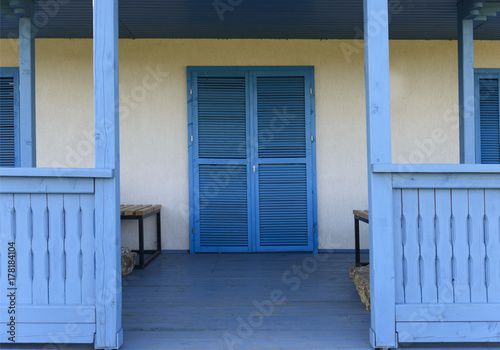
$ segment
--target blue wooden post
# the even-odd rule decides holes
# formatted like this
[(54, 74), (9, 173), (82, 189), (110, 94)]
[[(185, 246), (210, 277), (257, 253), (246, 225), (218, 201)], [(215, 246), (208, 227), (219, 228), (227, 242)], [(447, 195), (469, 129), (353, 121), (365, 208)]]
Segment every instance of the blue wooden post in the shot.
[(473, 19), (464, 19), (463, 8), (463, 3), (458, 4), (458, 51), (459, 85), (459, 102), (460, 162), (463, 163), (476, 163), (476, 153), (474, 109), (475, 105), (474, 98), (474, 68)]
[(114, 169), (114, 177), (109, 179), (95, 179), (96, 271), (96, 323), (95, 348), (102, 349), (118, 349), (123, 343), (123, 332), (121, 326), (121, 310), (122, 306), (121, 285), (121, 245), (119, 209), (120, 201), (119, 125), (118, 58), (118, 0), (93, 1), (94, 25), (94, 93), (95, 115), (95, 168)]
[(368, 166), (368, 192), (370, 223), (369, 227), (370, 241), (370, 272), (371, 294), (371, 317), (370, 340), (373, 347), (393, 347), (397, 346), (395, 324), (395, 287), (392, 191), (391, 180), (391, 175), (387, 173), (373, 173), (372, 164), (391, 163), (390, 80), (389, 57), (388, 16), (388, 0), (364, 0), (365, 77), (366, 94)]
[(33, 25), (30, 17), (23, 17), (19, 19), (19, 66), (20, 90), (20, 167), (36, 167), (36, 142), (35, 119), (35, 42), (33, 31)]

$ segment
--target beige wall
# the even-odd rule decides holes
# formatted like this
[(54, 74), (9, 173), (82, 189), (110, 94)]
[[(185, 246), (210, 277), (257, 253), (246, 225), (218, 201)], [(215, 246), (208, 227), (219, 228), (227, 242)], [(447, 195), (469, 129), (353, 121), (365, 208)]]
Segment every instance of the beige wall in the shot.
[[(163, 249), (189, 249), (186, 65), (313, 65), (315, 69), (316, 107), (318, 209), (320, 249), (353, 249), (352, 209), (367, 207), (364, 77), (363, 54), (358, 41), (271, 40), (120, 40), (121, 145), (122, 203), (159, 203), (163, 204)], [(392, 41), (391, 46), (391, 62), (393, 162), (424, 162), (429, 163), (458, 162), (457, 54), (456, 41)], [(93, 167), (92, 40), (36, 40), (37, 116), (37, 159), (39, 167)], [(500, 68), (500, 42), (477, 42), (475, 50), (477, 68)], [(0, 66), (17, 66), (17, 41), (0, 39)], [(123, 240), (125, 245), (135, 245), (134, 224), (124, 223)], [(363, 246), (367, 247), (366, 227), (363, 227)], [(159, 71), (161, 75), (151, 76), (151, 71)]]

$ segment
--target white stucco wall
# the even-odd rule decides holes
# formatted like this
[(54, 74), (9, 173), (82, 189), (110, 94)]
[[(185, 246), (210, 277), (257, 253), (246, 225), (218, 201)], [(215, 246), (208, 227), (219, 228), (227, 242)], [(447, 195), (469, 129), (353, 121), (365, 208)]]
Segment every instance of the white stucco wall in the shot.
[[(121, 176), (121, 203), (162, 203), (163, 250), (187, 250), (189, 245), (186, 66), (207, 65), (313, 65), (315, 69), (318, 212), (320, 249), (353, 249), (352, 209), (367, 207), (364, 72), (363, 54), (359, 42), (332, 40), (325, 41), (303, 40), (120, 40)], [(456, 41), (392, 41), (391, 46), (391, 62), (393, 162), (458, 163), (458, 113), (457, 54)], [(93, 149), (92, 40), (72, 40), (38, 39), (36, 43), (37, 117), (37, 161), (39, 167), (93, 167), (94, 158)], [(500, 42), (475, 42), (476, 68), (500, 68)], [(0, 67), (18, 66), (16, 40), (0, 40)], [(124, 245), (136, 246), (135, 224), (123, 223), (123, 236)], [(362, 225), (362, 246), (367, 247), (366, 225)]]

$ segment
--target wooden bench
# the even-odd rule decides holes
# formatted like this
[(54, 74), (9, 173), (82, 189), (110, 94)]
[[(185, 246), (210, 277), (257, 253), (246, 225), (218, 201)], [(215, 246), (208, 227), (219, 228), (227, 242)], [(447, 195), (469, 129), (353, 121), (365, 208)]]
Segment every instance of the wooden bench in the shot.
[(359, 221), (366, 222), (364, 223), (369, 223), (369, 215), (368, 210), (353, 210), (354, 217), (354, 221), (355, 231), (354, 229), (355, 237), (355, 261), (356, 267), (368, 265), (368, 263), (366, 262), (361, 262), (360, 259), (360, 251), (359, 228)]
[[(120, 215), (122, 220), (138, 220), (139, 230), (139, 250), (131, 250), (139, 254), (139, 264), (135, 267), (142, 270), (157, 257), (161, 254), (161, 226), (160, 213), (162, 206), (160, 205), (135, 205), (129, 204), (120, 206)], [(144, 219), (156, 214), (157, 219), (156, 228), (157, 242), (157, 246), (156, 250), (144, 250)], [(144, 254), (153, 254), (145, 260)]]

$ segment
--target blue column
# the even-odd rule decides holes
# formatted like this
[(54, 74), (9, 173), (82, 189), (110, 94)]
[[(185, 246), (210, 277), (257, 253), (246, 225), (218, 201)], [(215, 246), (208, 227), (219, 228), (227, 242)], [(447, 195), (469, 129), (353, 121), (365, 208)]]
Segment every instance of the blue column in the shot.
[(396, 347), (395, 312), (395, 289), (393, 219), (391, 174), (386, 173), (372, 173), (372, 164), (388, 164), (392, 162), (391, 155), (390, 85), (388, 19), (388, 0), (364, 0), (365, 77), (366, 95), (368, 166), (368, 194), (370, 223), (369, 227), (370, 241), (371, 324), (370, 333), (370, 340), (373, 347)]
[(119, 125), (118, 58), (118, 0), (99, 0), (93, 2), (94, 24), (94, 93), (95, 115), (95, 168), (114, 169), (114, 177), (110, 179), (95, 179), (95, 186), (96, 289), (96, 322), (95, 349), (117, 349), (123, 344), (123, 333), (121, 325), (122, 296), (121, 291), (121, 245), (119, 208), (120, 202)]
[(30, 17), (24, 17), (19, 19), (19, 59), (20, 105), (20, 167), (36, 167), (36, 131), (35, 78), (35, 40), (33, 32), (33, 25)]
[(463, 19), (463, 9), (462, 4), (458, 4), (458, 52), (459, 86), (459, 103), (460, 163), (476, 163), (476, 153), (475, 149), (476, 145), (475, 134), (475, 120), (474, 73), (474, 62), (473, 23), (473, 19)]

